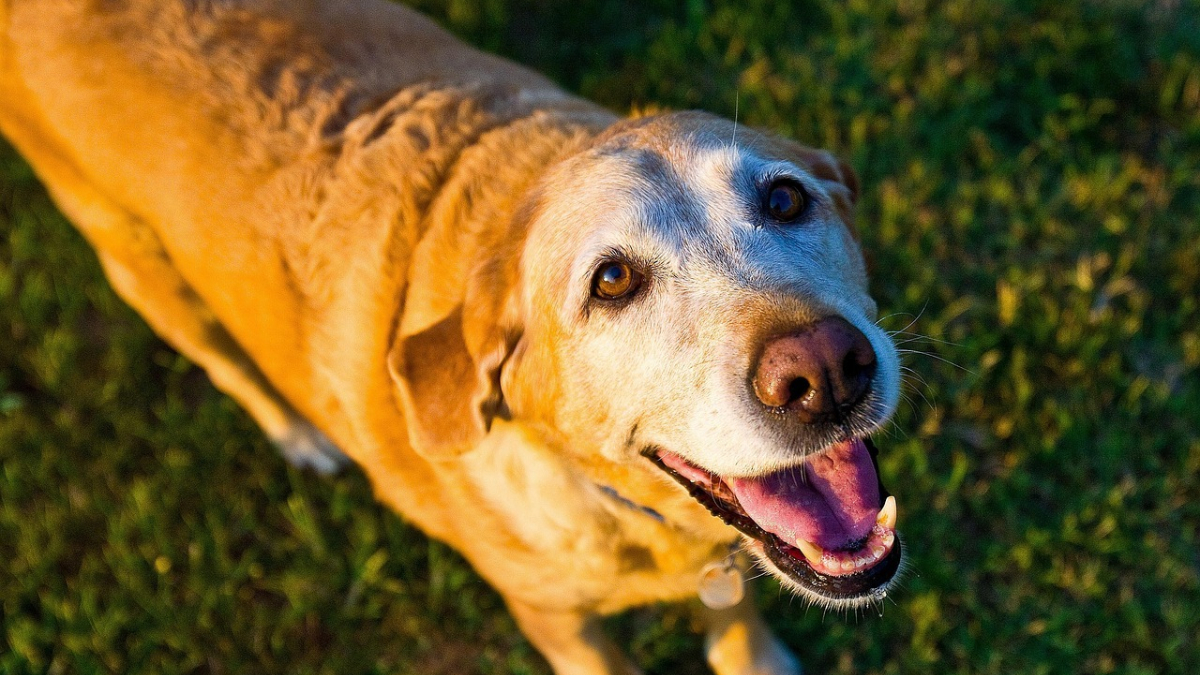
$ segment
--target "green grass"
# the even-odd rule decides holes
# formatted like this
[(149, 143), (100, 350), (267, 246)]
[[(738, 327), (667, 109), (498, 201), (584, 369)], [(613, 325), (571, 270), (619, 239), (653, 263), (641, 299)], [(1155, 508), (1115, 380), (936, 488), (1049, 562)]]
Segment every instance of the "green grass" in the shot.
[[(832, 149), (853, 161), (864, 183), (859, 222), (887, 326), (926, 336), (905, 345), (914, 377), (894, 428), (880, 441), (885, 482), (898, 494), (914, 571), (881, 617), (825, 615), (766, 586), (760, 591), (771, 622), (816, 673), (1192, 673), (1200, 661), (1200, 60), (1200, 7), (1193, 1), (834, 1), (638, 3), (430, 0), (417, 4), (471, 42), (518, 60), (619, 111), (643, 105), (704, 108)], [(162, 342), (107, 287), (92, 254), (10, 148), (2, 147), (0, 168), (0, 673), (547, 673), (488, 588), (453, 554), (374, 503), (361, 473), (324, 480), (286, 466), (243, 413)], [(609, 626), (652, 673), (704, 673), (698, 643), (680, 609), (634, 611)]]

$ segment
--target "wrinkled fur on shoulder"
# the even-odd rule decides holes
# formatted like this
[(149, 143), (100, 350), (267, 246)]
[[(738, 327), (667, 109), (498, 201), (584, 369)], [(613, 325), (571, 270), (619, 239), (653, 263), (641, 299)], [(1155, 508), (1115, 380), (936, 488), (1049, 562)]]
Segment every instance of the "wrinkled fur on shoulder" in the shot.
[[(285, 400), (372, 474), (381, 497), (439, 537), (459, 540), (454, 510), (408, 442), (414, 425), (403, 416), (388, 369), (388, 355), (402, 335), (417, 334), (457, 314), (472, 295), (462, 340), (471, 340), (469, 358), (479, 358), (499, 300), (477, 296), (508, 285), (520, 247), (520, 199), (548, 165), (615, 119), (609, 112), (563, 93), (535, 72), (466, 48), (422, 16), (390, 3), (242, 2), (197, 4), (138, 0), (120, 3), (19, 0), (1, 5), (7, 29), (0, 48), (0, 128), (26, 156), (67, 213), (104, 258), (167, 259), (196, 311), (211, 315)], [(166, 299), (129, 297), (141, 290), (118, 289), (136, 307), (151, 315)], [(167, 338), (187, 352), (188, 336)]]

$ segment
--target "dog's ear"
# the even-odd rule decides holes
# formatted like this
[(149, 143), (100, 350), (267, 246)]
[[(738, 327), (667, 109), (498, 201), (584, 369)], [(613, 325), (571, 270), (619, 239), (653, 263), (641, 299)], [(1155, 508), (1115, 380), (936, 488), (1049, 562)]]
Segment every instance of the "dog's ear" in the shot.
[(387, 364), (405, 417), (410, 442), (415, 451), (431, 460), (451, 459), (474, 447), (485, 435), (496, 417), (506, 418), (508, 413), (500, 387), (501, 372), (517, 341), (517, 335), (497, 329), (473, 350), (467, 343), (469, 326), (464, 326), (462, 306), (434, 324), (415, 334), (395, 339)]
[(829, 193), (834, 200), (837, 211), (857, 240), (858, 236), (854, 220), (854, 208), (859, 192), (859, 180), (851, 166), (828, 151), (808, 147), (793, 142), (789, 142), (800, 161), (815, 177), (824, 182)]
[(537, 215), (541, 201), (538, 183), (547, 168), (585, 145), (590, 136), (580, 129), (563, 129), (551, 118), (535, 116), (486, 134), (459, 157), (452, 175), (442, 186), (425, 219), (429, 226), (411, 254), (402, 317), (390, 347), (388, 364), (413, 450), (432, 460), (451, 459), (477, 446), (495, 419), (511, 415), (500, 384), (519, 362), (524, 323), (520, 263), (529, 230)]
[(519, 307), (518, 268), (521, 236), (490, 238), (467, 231), (461, 226), (445, 228), (424, 240), (415, 251), (402, 321), (389, 351), (388, 367), (405, 420), (410, 443), (415, 451), (432, 461), (452, 459), (478, 445), (496, 417), (507, 418), (509, 413), (501, 387), (501, 375), (516, 349), (522, 334)]

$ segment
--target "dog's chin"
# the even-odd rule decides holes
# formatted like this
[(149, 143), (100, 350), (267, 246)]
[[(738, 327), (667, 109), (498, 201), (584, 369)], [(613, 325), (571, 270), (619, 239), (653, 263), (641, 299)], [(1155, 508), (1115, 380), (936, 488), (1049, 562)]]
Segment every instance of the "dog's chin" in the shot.
[(816, 572), (804, 561), (797, 560), (793, 554), (786, 553), (768, 543), (746, 536), (743, 548), (751, 553), (760, 565), (780, 581), (783, 586), (798, 596), (826, 609), (839, 610), (849, 610), (870, 605), (880, 605), (899, 583), (908, 566), (898, 534), (893, 549), (881, 563), (867, 570), (845, 577), (834, 577)]
[[(724, 478), (661, 448), (649, 448), (644, 454), (656, 466), (682, 485), (699, 504), (744, 535), (744, 548), (795, 594), (829, 609), (849, 609), (880, 603), (897, 584), (905, 567), (905, 553), (896, 525), (896, 505), (878, 478), (875, 448), (868, 439), (854, 439), (831, 446), (816, 456), (831, 455), (820, 469), (803, 464), (757, 478)], [(847, 528), (838, 523), (858, 523)]]

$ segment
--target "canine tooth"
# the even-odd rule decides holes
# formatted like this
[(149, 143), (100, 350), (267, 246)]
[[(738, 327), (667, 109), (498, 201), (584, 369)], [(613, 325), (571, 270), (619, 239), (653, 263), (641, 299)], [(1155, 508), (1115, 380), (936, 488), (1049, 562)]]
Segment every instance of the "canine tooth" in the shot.
[(825, 551), (820, 547), (812, 543), (806, 541), (797, 537), (796, 545), (804, 555), (808, 562), (814, 565), (818, 565), (821, 561)]
[(897, 508), (894, 496), (888, 496), (885, 502), (877, 517), (877, 523), (887, 528), (894, 529), (897, 522)]

